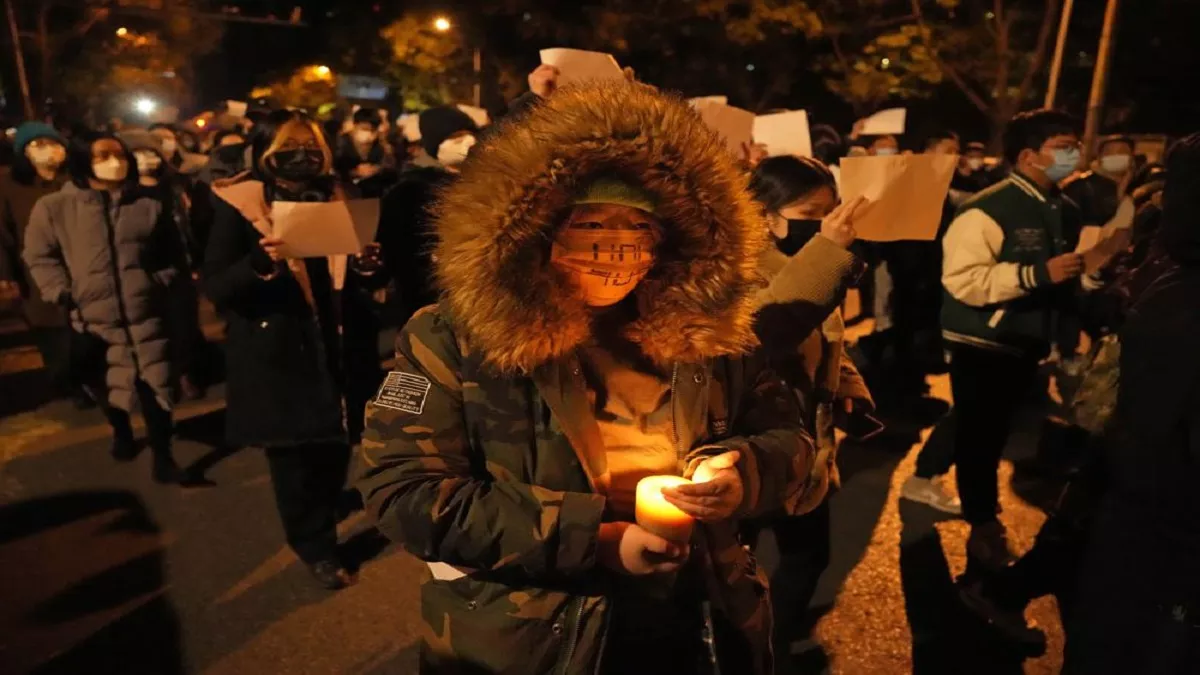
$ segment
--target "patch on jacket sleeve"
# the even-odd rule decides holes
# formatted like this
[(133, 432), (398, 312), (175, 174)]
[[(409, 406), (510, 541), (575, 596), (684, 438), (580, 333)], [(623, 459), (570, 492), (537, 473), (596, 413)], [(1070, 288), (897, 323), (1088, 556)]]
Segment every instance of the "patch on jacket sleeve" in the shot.
[(375, 405), (416, 415), (422, 414), (431, 385), (431, 381), (420, 375), (394, 371), (389, 373), (380, 388), (374, 400)]

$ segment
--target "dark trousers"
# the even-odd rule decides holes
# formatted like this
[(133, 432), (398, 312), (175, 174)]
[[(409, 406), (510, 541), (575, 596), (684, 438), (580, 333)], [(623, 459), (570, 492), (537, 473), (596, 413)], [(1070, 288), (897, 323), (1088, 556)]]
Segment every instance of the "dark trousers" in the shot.
[(51, 390), (56, 397), (74, 394), (70, 367), (72, 331), (68, 326), (55, 326), (33, 328), (33, 337), (43, 361), (45, 370), (50, 380)]
[(336, 559), (337, 536), (336, 532), (338, 500), (347, 478), (350, 453), (350, 446), (341, 442), (329, 442), (267, 448), (266, 455), (277, 505), (287, 542), (302, 561), (309, 564)]
[(753, 548), (757, 543), (758, 530), (769, 527), (774, 533), (779, 553), (779, 566), (770, 579), (770, 589), (774, 627), (773, 644), (777, 674), (788, 675), (796, 670), (791, 658), (792, 643), (805, 639), (807, 611), (822, 574), (829, 565), (831, 553), (831, 516), (829, 503), (828, 498), (810, 513), (800, 516), (783, 516), (759, 521), (743, 528), (743, 541)]
[(1036, 379), (1038, 364), (1036, 359), (955, 344), (951, 350), (950, 378), (956, 417), (954, 460), (957, 466), (957, 482), (965, 519), (974, 526), (995, 521), (998, 502), (997, 473), (1001, 456), (1008, 439), (1014, 417), (1024, 398)]
[[(136, 392), (146, 424), (149, 442), (152, 452), (159, 454), (169, 454), (171, 450), (171, 440), (173, 433), (172, 413), (160, 406), (153, 389), (139, 378), (135, 383)], [(112, 429), (116, 441), (131, 443), (135, 440), (130, 413), (115, 407), (103, 400), (99, 402)]]

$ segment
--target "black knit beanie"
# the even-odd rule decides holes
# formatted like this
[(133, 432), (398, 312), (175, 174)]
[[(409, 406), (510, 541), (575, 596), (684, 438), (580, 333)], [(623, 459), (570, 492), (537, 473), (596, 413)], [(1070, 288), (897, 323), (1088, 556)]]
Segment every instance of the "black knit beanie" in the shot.
[(456, 133), (463, 131), (478, 132), (478, 127), (468, 115), (455, 107), (442, 106), (428, 109), (420, 113), (418, 124), (421, 137), (421, 145), (430, 156), (436, 159), (438, 149), (443, 142)]

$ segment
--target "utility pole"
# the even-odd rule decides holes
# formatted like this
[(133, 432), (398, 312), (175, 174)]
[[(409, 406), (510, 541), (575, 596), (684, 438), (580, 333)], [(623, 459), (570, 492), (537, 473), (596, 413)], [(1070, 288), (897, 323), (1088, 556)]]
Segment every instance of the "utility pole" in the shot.
[(1059, 85), (1070, 21), (1072, 17), (1074, 0), (1063, 0), (1060, 18), (1060, 23), (1056, 46), (1050, 73), (1044, 108), (1055, 108), (1057, 93)]
[(1119, 0), (1108, 0), (1097, 56), (1087, 114), (1084, 138), (1085, 161), (1090, 161), (1093, 155), (1095, 142), (1098, 135), (1105, 101), (1108, 74), (1110, 69), (1116, 20), (1119, 12)]
[(32, 120), (34, 116), (34, 108), (30, 92), (19, 31), (16, 21), (13, 5), (15, 0), (7, 0), (6, 5), (7, 20), (12, 38), (17, 73), (23, 100), (23, 104), (26, 118)]

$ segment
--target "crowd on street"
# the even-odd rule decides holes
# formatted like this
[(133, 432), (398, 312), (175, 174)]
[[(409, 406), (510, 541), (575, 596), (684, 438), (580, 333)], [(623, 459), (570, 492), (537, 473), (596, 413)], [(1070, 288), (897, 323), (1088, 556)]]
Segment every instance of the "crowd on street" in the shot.
[[(953, 442), (925, 445), (900, 497), (969, 523), (967, 569), (955, 583), (962, 605), (1016, 650), (1043, 638), (1024, 611), (1036, 597), (1056, 595), (1066, 636), (1066, 674), (1200, 673), (1200, 355), (1186, 347), (1200, 327), (1200, 133), (1176, 140), (1158, 156), (1146, 156), (1133, 138), (1114, 134), (1086, 147), (1079, 120), (1054, 109), (1029, 110), (1012, 117), (997, 148), (943, 129), (919, 138), (813, 124), (811, 156), (775, 155), (752, 143), (738, 151), (685, 99), (629, 77), (561, 86), (559, 69), (544, 64), (528, 76), (529, 90), (488, 125), (455, 105), (427, 108), (408, 131), (385, 110), (360, 106), (321, 121), (302, 110), (249, 107), (200, 132), (169, 124), (91, 128), (60, 119), (26, 120), (8, 138), (10, 160), (0, 172), (0, 301), (18, 310), (36, 343), (56, 397), (101, 410), (110, 428), (113, 461), (136, 458), (135, 414), (143, 418), (155, 482), (186, 487), (192, 479), (173, 452), (177, 409), (224, 378), (226, 442), (264, 451), (283, 535), (317, 585), (335, 592), (359, 581), (339, 553), (338, 525), (350, 494), (377, 530), (423, 562), (421, 673), (796, 674), (790, 650), (834, 546), (829, 497), (838, 490), (840, 443), (870, 439), (925, 400), (928, 375), (948, 373), (953, 396)], [(1045, 371), (1080, 383), (1064, 394), (1064, 416), (1046, 419), (1040, 443), (1066, 486), (1029, 552), (1017, 557), (1000, 517), (998, 473), (1020, 406), (1044, 392)], [(921, 156), (951, 157), (950, 188), (928, 187), (944, 205), (926, 240), (867, 241), (856, 230), (876, 203), (842, 194), (847, 159)], [(282, 222), (301, 205), (374, 203), (369, 239), (354, 251), (306, 253)], [(759, 539), (771, 531), (780, 559), (769, 580), (755, 559)], [(199, 316), (210, 302), (225, 328), (220, 346), (207, 339)], [(380, 334), (397, 329), (393, 355), (380, 358)], [(863, 301), (854, 317), (842, 310), (852, 288)], [(847, 332), (868, 319), (874, 328), (857, 342)]]

